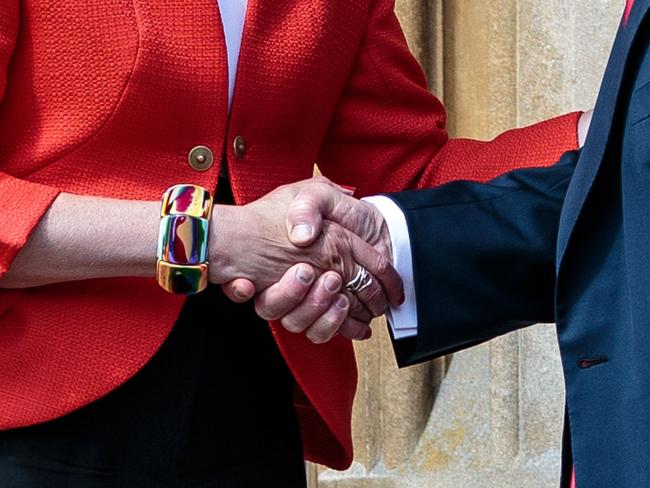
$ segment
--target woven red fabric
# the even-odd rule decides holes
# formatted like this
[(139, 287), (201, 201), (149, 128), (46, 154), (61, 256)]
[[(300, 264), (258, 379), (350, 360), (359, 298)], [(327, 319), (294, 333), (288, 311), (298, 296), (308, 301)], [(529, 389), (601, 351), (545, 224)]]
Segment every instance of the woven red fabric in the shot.
[[(214, 0), (88, 2), (84, 0), (0, 0), (0, 181), (0, 274), (5, 272), (59, 191), (127, 199), (159, 200), (166, 187), (183, 182), (214, 188), (219, 172), (218, 164), (204, 174), (195, 171), (187, 164), (187, 152), (198, 143), (211, 147), (217, 155), (224, 149), (237, 203), (244, 204), (283, 184), (311, 176), (315, 160), (332, 179), (357, 187), (360, 195), (435, 184), (457, 178), (487, 179), (513, 167), (548, 164), (576, 145), (576, 114), (503, 135), (491, 144), (447, 139), (443, 105), (428, 93), (421, 69), (410, 55), (389, 0), (344, 1), (314, 0), (307, 2), (250, 0), (231, 115), (227, 115), (227, 63), (221, 24)], [(0, 290), (0, 429), (44, 422), (90, 403), (131, 378), (160, 347), (174, 323), (184, 300), (166, 294), (153, 281), (126, 278), (54, 285), (20, 291)], [(319, 347), (274, 325), (275, 338), (300, 387), (296, 398), (307, 458), (337, 468), (346, 468), (352, 460), (350, 416), (357, 379), (352, 344), (340, 338)], [(244, 159), (236, 159), (231, 143), (238, 134), (247, 142)]]

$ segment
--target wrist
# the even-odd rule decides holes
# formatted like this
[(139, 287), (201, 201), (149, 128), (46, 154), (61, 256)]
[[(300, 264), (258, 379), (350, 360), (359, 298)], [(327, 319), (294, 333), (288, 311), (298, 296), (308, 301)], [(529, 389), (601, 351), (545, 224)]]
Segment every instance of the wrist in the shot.
[(123, 220), (128, 231), (126, 234), (127, 238), (121, 241), (126, 244), (120, 247), (125, 254), (119, 262), (127, 263), (123, 275), (150, 278), (155, 278), (157, 258), (150, 251), (156, 248), (158, 238), (160, 214), (160, 203), (155, 202), (136, 202), (132, 207), (132, 213), (136, 218)]
[(211, 283), (222, 284), (241, 277), (238, 273), (238, 262), (241, 255), (241, 245), (245, 237), (241, 231), (244, 211), (243, 207), (227, 205), (215, 205), (213, 208), (210, 227), (209, 246), (208, 255)]
[(370, 242), (376, 249), (387, 257), (392, 264), (393, 262), (393, 252), (390, 231), (389, 227), (384, 215), (376, 203), (375, 199), (372, 197), (361, 201), (368, 207), (372, 217), (371, 221), (374, 222), (374, 230), (372, 234), (374, 237), (370, 239), (375, 242)]
[(382, 223), (380, 231), (380, 242), (379, 246), (381, 250), (388, 258), (391, 263), (394, 264), (394, 259), (391, 238), (388, 226), (382, 215), (380, 213), (379, 217), (383, 220), (381, 220)]
[(209, 279), (208, 253), (209, 245), (209, 230), (213, 201), (211, 193), (201, 186), (190, 184), (177, 184), (167, 189), (162, 196), (157, 253), (157, 266), (156, 273), (157, 281), (163, 289), (174, 294), (191, 295), (202, 292), (207, 286)]

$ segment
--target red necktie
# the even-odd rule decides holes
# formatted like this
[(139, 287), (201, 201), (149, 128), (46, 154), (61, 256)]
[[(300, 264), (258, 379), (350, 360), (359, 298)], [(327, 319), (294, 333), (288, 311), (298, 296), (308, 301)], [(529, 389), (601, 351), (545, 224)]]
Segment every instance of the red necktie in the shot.
[[(570, 488), (576, 488), (575, 473), (575, 471), (573, 471), (571, 481)], [(630, 0), (633, 1), (635, 0)]]
[(624, 22), (627, 23), (628, 19), (634, 3), (634, 0), (627, 0), (624, 17)]

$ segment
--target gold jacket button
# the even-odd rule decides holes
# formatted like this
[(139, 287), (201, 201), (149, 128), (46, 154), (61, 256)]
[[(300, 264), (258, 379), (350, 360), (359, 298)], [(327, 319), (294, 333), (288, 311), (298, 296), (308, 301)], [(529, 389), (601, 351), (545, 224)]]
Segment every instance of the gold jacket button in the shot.
[(208, 147), (199, 145), (195, 147), (189, 152), (188, 157), (188, 161), (190, 165), (194, 170), (202, 172), (207, 170), (211, 168), (214, 162), (214, 156), (212, 151)]
[(242, 160), (244, 157), (246, 149), (245, 141), (243, 137), (241, 136), (237, 136), (234, 138), (233, 145), (233, 150), (235, 155), (237, 159)]

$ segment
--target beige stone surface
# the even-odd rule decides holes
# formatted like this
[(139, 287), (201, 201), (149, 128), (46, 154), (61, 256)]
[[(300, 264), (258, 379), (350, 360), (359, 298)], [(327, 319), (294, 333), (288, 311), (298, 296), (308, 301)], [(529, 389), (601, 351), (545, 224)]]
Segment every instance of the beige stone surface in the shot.
[[(376, 322), (373, 340), (357, 346), (360, 376), (354, 416), (355, 464), (345, 473), (309, 466), (311, 488), (508, 487), (545, 488), (557, 486), (564, 396), (559, 358), (553, 325), (541, 325), (517, 332), (443, 360), (397, 371), (384, 322)], [(397, 8), (411, 48), (422, 63), (433, 91), (443, 98), (449, 110), (449, 126), (453, 135), (487, 139), (510, 127), (523, 125), (572, 110), (592, 107), (624, 3), (620, 0), (499, 0), (484, 2), (473, 0), (398, 0)]]

